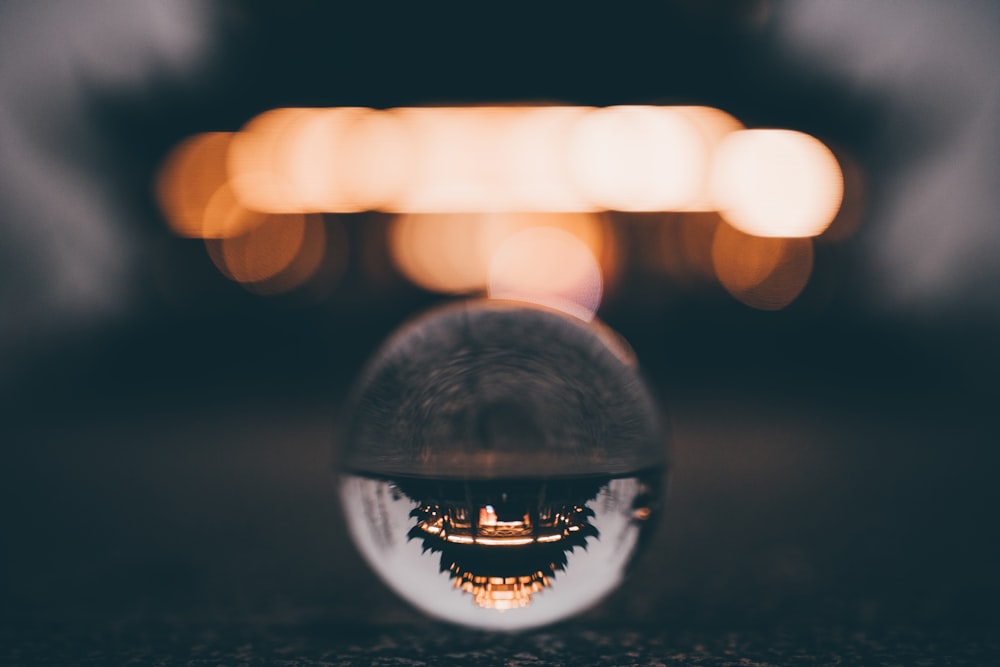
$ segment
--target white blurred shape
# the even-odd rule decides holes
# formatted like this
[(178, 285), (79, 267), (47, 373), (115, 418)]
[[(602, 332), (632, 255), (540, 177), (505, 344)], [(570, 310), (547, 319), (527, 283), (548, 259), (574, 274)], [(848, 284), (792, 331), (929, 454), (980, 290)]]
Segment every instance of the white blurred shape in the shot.
[(526, 109), (502, 144), (504, 162), (509, 165), (512, 177), (511, 187), (513, 198), (519, 203), (521, 210), (556, 212), (567, 211), (585, 211), (594, 209), (581, 195), (573, 176), (568, 156), (574, 124), (590, 110), (585, 107), (553, 107)]
[(569, 160), (582, 195), (597, 207), (626, 211), (656, 211), (684, 209), (696, 203), (703, 190), (709, 152), (697, 127), (686, 114), (670, 107), (618, 106), (593, 110), (579, 120), (574, 129), (570, 146)]
[(578, 107), (501, 107), (401, 108), (390, 111), (398, 119), (413, 156), (408, 181), (385, 207), (388, 211), (416, 213), (511, 212), (532, 211), (589, 211), (594, 209), (576, 191), (569, 177), (565, 148), (572, 122), (584, 112)]
[(711, 194), (711, 168), (720, 145), (731, 133), (744, 129), (744, 125), (728, 113), (716, 108), (701, 106), (673, 106), (674, 111), (684, 116), (695, 127), (702, 142), (707, 159), (690, 165), (690, 169), (701, 170), (698, 174), (700, 185), (698, 193), (679, 209), (687, 211), (716, 211)]
[(814, 137), (790, 130), (745, 130), (731, 134), (722, 141), (716, 153), (712, 170), (711, 195), (719, 212), (731, 225), (748, 234), (765, 237), (809, 237), (818, 235), (828, 227), (835, 217), (843, 198), (843, 177), (836, 159), (828, 148)]

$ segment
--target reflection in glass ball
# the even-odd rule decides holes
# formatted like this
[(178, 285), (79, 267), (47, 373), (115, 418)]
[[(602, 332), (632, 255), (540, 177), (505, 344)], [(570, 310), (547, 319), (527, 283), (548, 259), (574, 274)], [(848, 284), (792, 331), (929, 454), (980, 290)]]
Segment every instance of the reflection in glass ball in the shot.
[(433, 616), (476, 627), (514, 630), (553, 622), (588, 608), (619, 585), (656, 515), (665, 461), (663, 436), (654, 404), (621, 343), (609, 331), (542, 308), (488, 300), (439, 309), (405, 327), (382, 348), (361, 378), (347, 418), (340, 490), (349, 528), (361, 553), (380, 577), (404, 599)]

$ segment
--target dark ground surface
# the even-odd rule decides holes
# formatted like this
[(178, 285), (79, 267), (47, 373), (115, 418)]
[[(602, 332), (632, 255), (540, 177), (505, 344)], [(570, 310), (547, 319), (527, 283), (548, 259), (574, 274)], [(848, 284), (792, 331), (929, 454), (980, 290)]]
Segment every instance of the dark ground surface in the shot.
[(726, 347), (732, 327), (719, 326), (716, 342), (700, 326), (689, 329), (700, 343), (687, 354), (685, 329), (644, 324), (625, 328), (671, 416), (674, 460), (663, 522), (627, 584), (594, 610), (556, 626), (521, 635), (490, 635), (431, 622), (395, 598), (364, 565), (345, 534), (335, 482), (337, 407), (350, 378), (377, 337), (366, 327), (355, 352), (316, 363), (317, 341), (264, 369), (244, 365), (246, 349), (151, 360), (165, 340), (151, 335), (106, 357), (95, 351), (78, 373), (38, 374), (7, 401), (0, 480), (2, 537), (0, 664), (72, 664), (309, 665), (380, 664), (851, 665), (996, 664), (1000, 657), (995, 600), (998, 592), (997, 464), (988, 365), (958, 363), (977, 347), (967, 341), (951, 359), (941, 342), (885, 336), (869, 328), (833, 330), (806, 346), (810, 328), (748, 327), (741, 346)]
[(807, 632), (741, 632), (708, 634), (649, 632), (647, 628), (618, 629), (589, 625), (522, 635), (494, 635), (471, 632), (454, 633), (436, 626), (395, 628), (374, 633), (369, 626), (330, 629), (321, 619), (303, 622), (191, 625), (183, 623), (144, 624), (91, 633), (49, 634), (43, 639), (22, 643), (8, 655), (13, 664), (270, 665), (299, 666), (396, 665), (630, 665), (656, 667), (663, 665), (721, 666), (810, 665), (993, 665), (1000, 655), (997, 643), (973, 632), (915, 632), (909, 628), (867, 632), (825, 628)]

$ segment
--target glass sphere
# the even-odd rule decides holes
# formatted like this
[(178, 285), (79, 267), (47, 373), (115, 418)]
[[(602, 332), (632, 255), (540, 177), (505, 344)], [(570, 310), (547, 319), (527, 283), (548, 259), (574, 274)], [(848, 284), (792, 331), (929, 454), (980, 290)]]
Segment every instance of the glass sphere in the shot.
[(592, 606), (619, 585), (657, 514), (665, 463), (665, 440), (655, 404), (639, 376), (630, 352), (611, 330), (539, 307), (496, 301), (473, 301), (438, 309), (405, 326), (388, 341), (367, 366), (348, 406), (341, 463), (341, 495), (349, 530), (361, 554), (382, 580), (408, 602), (429, 614), (453, 622), (482, 628), (514, 630), (555, 622)]

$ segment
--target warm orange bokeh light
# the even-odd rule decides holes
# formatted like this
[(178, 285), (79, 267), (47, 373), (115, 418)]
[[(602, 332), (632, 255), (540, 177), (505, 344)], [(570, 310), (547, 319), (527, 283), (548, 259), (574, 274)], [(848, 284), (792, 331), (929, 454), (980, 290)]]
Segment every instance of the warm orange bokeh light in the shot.
[(733, 133), (724, 139), (716, 153), (712, 176), (712, 194), (715, 205), (727, 222), (746, 233), (766, 237), (811, 237), (822, 233), (835, 218), (843, 197), (843, 179), (840, 167), (832, 152), (820, 141), (806, 134), (788, 130), (746, 130)]
[(690, 121), (697, 130), (707, 155), (707, 160), (691, 165), (692, 169), (701, 167), (699, 192), (692, 200), (677, 210), (692, 211), (715, 211), (714, 204), (711, 193), (711, 173), (716, 151), (728, 135), (744, 128), (743, 124), (731, 115), (719, 109), (702, 106), (678, 106), (671, 109)]
[(480, 239), (482, 234), (483, 216), (457, 214), (415, 215), (402, 215), (394, 220), (389, 232), (389, 248), (393, 260), (399, 270), (414, 283), (428, 290), (449, 293), (467, 293), (482, 289), (486, 280), (484, 265), (489, 261)]
[(403, 274), (416, 284), (429, 290), (448, 293), (468, 293), (486, 290), (488, 282), (489, 268), (494, 254), (504, 241), (519, 231), (533, 227), (546, 226), (561, 229), (580, 239), (605, 268), (605, 276), (614, 266), (614, 252), (610, 234), (597, 217), (588, 214), (505, 213), (401, 215), (394, 221), (389, 232), (389, 249), (394, 262)]
[(354, 206), (351, 210), (394, 210), (402, 199), (415, 171), (414, 137), (407, 132), (407, 128), (396, 113), (388, 111), (367, 110), (356, 116), (344, 140), (343, 147), (344, 158), (342, 172), (347, 172), (352, 176), (343, 185), (345, 200)]
[[(341, 276), (346, 266), (346, 231), (335, 221), (316, 214), (273, 214), (268, 216), (268, 223), (262, 226), (260, 233), (235, 239), (206, 241), (206, 249), (215, 266), (229, 279), (238, 282), (248, 291), (262, 295), (274, 295), (287, 293), (309, 284), (313, 298), (325, 296)], [(286, 235), (273, 247), (268, 245), (268, 237), (272, 238)], [(292, 257), (292, 249), (301, 229), (302, 235), (300, 244)], [(269, 276), (255, 281), (239, 280), (239, 277), (249, 278), (262, 275)], [(290, 221), (291, 227), (284, 229), (280, 226)]]
[(854, 158), (846, 153), (835, 152), (843, 174), (844, 188), (843, 201), (838, 212), (832, 222), (824, 231), (817, 241), (839, 243), (851, 238), (860, 228), (864, 214), (866, 195), (865, 180), (860, 166)]
[(603, 286), (601, 271), (596, 258), (584, 242), (569, 232), (553, 227), (530, 227), (508, 237), (492, 256), (489, 271), (488, 295), (493, 298), (517, 300), (540, 304), (563, 311), (588, 321), (592, 319), (601, 301)]
[(399, 119), (407, 145), (412, 150), (407, 182), (399, 190), (399, 196), (384, 207), (386, 211), (416, 213), (514, 212), (525, 211), (585, 211), (593, 209), (577, 193), (569, 177), (565, 146), (573, 121), (585, 112), (579, 107), (502, 107), (400, 108), (389, 112)]
[(273, 279), (289, 269), (299, 255), (304, 254), (307, 225), (306, 215), (294, 214), (268, 215), (263, 223), (244, 235), (206, 243), (212, 261), (226, 277), (240, 283), (261, 283)]
[(393, 203), (390, 210), (424, 213), (432, 213), (504, 210), (509, 203), (504, 195), (509, 188), (506, 182), (507, 170), (498, 160), (499, 138), (510, 132), (518, 114), (517, 109), (491, 108), (404, 108), (394, 110), (414, 148), (415, 161), (407, 183), (401, 191), (401, 198)]
[(699, 130), (688, 115), (669, 107), (621, 106), (593, 110), (579, 120), (574, 129), (568, 158), (582, 195), (596, 207), (625, 211), (657, 211), (682, 209), (696, 204), (704, 188), (703, 182), (710, 156)]
[(322, 109), (278, 109), (263, 113), (251, 120), (233, 142), (228, 163), (234, 189), (244, 206), (268, 212), (352, 212), (386, 207), (398, 199), (407, 178), (414, 171), (412, 141), (396, 115), (364, 108), (343, 107)]
[(276, 275), (290, 265), (300, 250), (305, 236), (305, 218), (301, 215), (283, 215), (281, 216), (270, 216), (266, 222), (247, 234), (242, 236), (224, 240), (222, 250), (226, 268), (234, 280), (245, 283), (260, 282)]
[(718, 224), (712, 243), (712, 258), (716, 274), (720, 282), (729, 293), (745, 304), (761, 310), (780, 310), (796, 299), (805, 287), (811, 274), (813, 265), (813, 243), (811, 238), (779, 238), (748, 235), (726, 224)]
[(596, 210), (581, 194), (572, 172), (568, 158), (573, 128), (590, 109), (583, 107), (551, 107), (523, 108), (510, 133), (504, 137), (501, 146), (503, 163), (509, 165), (512, 195), (519, 205), (515, 210), (562, 212)]
[(303, 212), (302, 203), (296, 199), (296, 186), (289, 181), (289, 166), (296, 143), (289, 140), (321, 110), (300, 108), (281, 108), (265, 112), (252, 119), (235, 136), (229, 150), (227, 164), (231, 185), (240, 203), (248, 209), (276, 213)]
[(233, 134), (216, 132), (195, 135), (183, 141), (167, 157), (157, 175), (156, 186), (157, 199), (171, 229), (176, 235), (193, 238), (224, 238), (242, 234), (264, 221), (261, 216), (238, 205), (228, 184), (226, 169), (226, 157)]
[(293, 259), (281, 270), (269, 278), (251, 283), (244, 283), (244, 287), (253, 292), (266, 295), (285, 293), (302, 286), (315, 276), (327, 257), (327, 227), (321, 215), (305, 215), (302, 241)]
[(286, 185), (290, 200), (289, 208), (309, 212), (336, 211), (356, 211), (368, 208), (368, 202), (359, 202), (353, 197), (354, 156), (349, 154), (350, 138), (354, 123), (365, 111), (357, 108), (336, 108), (332, 109), (317, 109), (296, 117), (286, 129), (282, 154), (274, 165), (275, 178)]
[[(168, 155), (156, 177), (156, 197), (173, 233), (205, 240), (211, 258), (224, 274), (258, 294), (282, 293), (307, 283), (316, 288), (328, 283), (330, 260), (330, 228), (318, 213), (376, 211), (399, 214), (385, 233), (388, 253), (397, 271), (427, 290), (457, 294), (487, 291), (495, 297), (568, 304), (589, 319), (620, 271), (615, 237), (597, 212), (616, 209), (623, 216), (669, 222), (637, 243), (644, 266), (683, 280), (718, 279), (733, 296), (756, 308), (779, 309), (796, 299), (810, 278), (813, 258), (812, 236), (834, 241), (849, 236), (860, 219), (859, 186), (854, 182), (845, 201), (845, 177), (860, 178), (815, 137), (789, 130), (746, 130), (739, 121), (719, 109), (697, 106), (617, 106), (602, 108), (558, 106), (405, 107), (381, 111), (359, 107), (274, 109), (256, 116), (237, 133), (208, 132), (187, 138)], [(393, 281), (399, 276), (383, 261)]]

